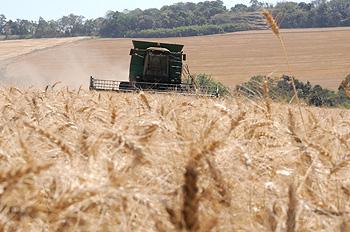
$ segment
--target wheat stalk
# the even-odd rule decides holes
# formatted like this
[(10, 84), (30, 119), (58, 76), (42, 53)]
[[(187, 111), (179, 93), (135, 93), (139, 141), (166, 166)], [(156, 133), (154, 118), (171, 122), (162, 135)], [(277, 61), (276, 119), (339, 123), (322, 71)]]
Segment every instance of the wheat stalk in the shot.
[(146, 96), (142, 91), (139, 95), (141, 100), (150, 112), (151, 108), (151, 107), (148, 100)]
[(189, 231), (197, 231), (200, 229), (199, 218), (199, 202), (197, 182), (198, 180), (198, 173), (196, 169), (196, 163), (191, 161), (186, 167), (186, 171), (184, 175), (185, 181), (182, 188), (183, 190), (183, 199), (184, 197), (181, 213), (182, 211), (182, 216), (185, 228)]
[(88, 141), (87, 141), (89, 137), (89, 136), (88, 132), (84, 129), (80, 137), (80, 151), (81, 153), (84, 157), (88, 157), (89, 147)]
[(174, 226), (177, 230), (182, 230), (183, 228), (183, 223), (181, 219), (177, 214), (175, 210), (169, 207), (166, 207), (166, 211), (168, 215), (169, 220)]
[(20, 168), (15, 169), (8, 169), (10, 170), (0, 172), (0, 188), (1, 186), (0, 197), (6, 192), (7, 192), (22, 179), (26, 176), (30, 174), (34, 174), (35, 175), (50, 168), (53, 164), (51, 163), (41, 164), (39, 165), (30, 163), (30, 164), (24, 166)]
[(350, 222), (345, 218), (344, 218), (340, 226), (339, 231), (342, 232), (350, 232)]
[(332, 175), (338, 172), (343, 169), (349, 165), (350, 165), (350, 159), (346, 159), (337, 164), (331, 169), (330, 174), (331, 175)]
[(275, 232), (277, 229), (278, 225), (278, 221), (275, 214), (269, 209), (267, 209), (267, 219), (269, 227), (269, 229), (273, 232)]
[(116, 123), (117, 113), (116, 107), (112, 107), (111, 116), (111, 124), (114, 125)]
[(51, 141), (53, 143), (60, 147), (61, 150), (69, 156), (69, 158), (71, 158), (73, 157), (73, 153), (69, 147), (60, 139), (56, 136), (49, 132), (43, 129), (28, 122), (24, 121), (23, 124), (27, 127), (32, 129), (41, 135), (45, 137)]
[(214, 184), (218, 190), (219, 195), (220, 193), (221, 198), (220, 203), (226, 206), (226, 207), (230, 207), (231, 205), (232, 198), (230, 192), (231, 191), (227, 188), (227, 184), (223, 178), (223, 177), (220, 171), (216, 166), (215, 163), (208, 158), (207, 157), (206, 161), (208, 165), (210, 173), (214, 181)]
[(266, 80), (264, 80), (263, 85), (263, 95), (265, 100), (266, 110), (266, 117), (269, 119), (271, 119), (271, 103), (269, 95), (269, 90), (268, 81)]
[(279, 27), (277, 23), (272, 15), (268, 10), (264, 9), (262, 13), (266, 20), (268, 25), (270, 25), (271, 29), (276, 36), (279, 36), (280, 35), (279, 31)]
[(63, 83), (61, 81), (57, 81), (59, 82), (55, 82), (52, 86), (51, 89), (53, 90), (58, 84)]
[[(288, 56), (286, 47), (278, 26), (277, 22), (276, 22), (271, 13), (271, 12), (264, 9), (262, 13), (265, 18), (268, 25), (270, 25), (271, 29), (275, 35), (276, 35), (279, 40), (284, 52), (284, 54), (287, 64), (289, 72), (290, 74), (291, 72), (291, 68)], [(300, 105), (300, 101), (295, 84), (295, 79), (292, 75), (291, 77), (292, 81), (292, 85), (294, 94), (294, 96), (297, 100), (300, 116), (301, 117), (304, 129), (305, 134), (306, 133), (306, 129), (304, 119), (302, 114)]]
[(232, 118), (231, 121), (231, 123), (229, 133), (231, 133), (240, 123), (245, 117), (246, 116), (246, 112), (242, 111), (243, 112), (240, 112), (238, 116), (236, 118)]
[(294, 232), (296, 231), (297, 223), (297, 216), (298, 200), (296, 194), (296, 190), (294, 184), (292, 184), (289, 186), (288, 197), (289, 201), (288, 203), (288, 207), (286, 225), (286, 231), (289, 232)]

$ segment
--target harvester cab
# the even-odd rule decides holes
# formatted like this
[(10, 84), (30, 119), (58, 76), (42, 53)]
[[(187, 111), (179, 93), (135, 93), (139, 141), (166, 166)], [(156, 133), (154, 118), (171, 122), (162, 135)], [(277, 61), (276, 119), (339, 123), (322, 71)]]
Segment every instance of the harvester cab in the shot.
[(130, 59), (129, 76), (129, 81), (102, 80), (90, 77), (90, 90), (99, 90), (125, 92), (139, 91), (166, 92), (173, 92), (189, 94), (214, 95), (205, 91), (195, 87), (194, 83), (182, 83), (182, 74), (184, 63), (186, 56), (183, 52), (184, 45), (133, 40), (133, 47), (130, 51), (131, 61)]
[(181, 80), (183, 61), (183, 45), (160, 43), (141, 41), (133, 41), (134, 48), (130, 52), (131, 58), (129, 74), (129, 81), (132, 82), (158, 83), (161, 84), (181, 84)]
[[(144, 69), (143, 73), (144, 79), (146, 82), (150, 82), (154, 81), (159, 83), (163, 82), (167, 82), (168, 79), (169, 81), (169, 57), (170, 51), (165, 48), (151, 47), (146, 50)], [(136, 75), (136, 79), (140, 79), (141, 77)]]

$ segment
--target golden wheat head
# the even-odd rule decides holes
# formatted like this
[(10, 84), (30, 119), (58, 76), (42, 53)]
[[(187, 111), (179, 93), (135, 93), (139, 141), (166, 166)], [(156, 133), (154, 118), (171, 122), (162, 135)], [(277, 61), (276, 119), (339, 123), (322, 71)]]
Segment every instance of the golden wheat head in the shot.
[(273, 17), (270, 11), (269, 11), (265, 9), (264, 9), (262, 13), (266, 20), (267, 24), (268, 25), (272, 28), (271, 29), (276, 36), (279, 36), (279, 27), (277, 23)]

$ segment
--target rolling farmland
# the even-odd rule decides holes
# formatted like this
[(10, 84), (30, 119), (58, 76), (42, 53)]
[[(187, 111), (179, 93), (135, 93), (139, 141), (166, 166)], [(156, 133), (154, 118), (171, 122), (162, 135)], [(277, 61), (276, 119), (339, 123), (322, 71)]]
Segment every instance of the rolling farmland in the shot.
[[(36, 51), (32, 49), (24, 56), (15, 57), (32, 46), (33, 41), (1, 42), (0, 60), (7, 59), (7, 63), (2, 65), (1, 71), (6, 83), (23, 83), (31, 85), (44, 85), (61, 80), (64, 84), (77, 87), (81, 85), (86, 86), (90, 75), (100, 78), (126, 80), (128, 76), (129, 50), (131, 46), (131, 39), (90, 39), (67, 43), (47, 49)], [(185, 44), (185, 51), (188, 55), (188, 62), (192, 73), (207, 73), (226, 84), (232, 86), (247, 80), (252, 76), (257, 74), (278, 76), (284, 73), (289, 73), (283, 51), (278, 41), (270, 31), (252, 31), (229, 34), (197, 37), (159, 39), (159, 40)], [(291, 66), (291, 73), (301, 80), (307, 80), (335, 90), (341, 81), (350, 70), (350, 28), (334, 28), (332, 29), (310, 29), (282, 30), (282, 35), (285, 41)], [(21, 44), (17, 49), (12, 46), (7, 48), (4, 43)], [(52, 40), (42, 40), (44, 44)]]

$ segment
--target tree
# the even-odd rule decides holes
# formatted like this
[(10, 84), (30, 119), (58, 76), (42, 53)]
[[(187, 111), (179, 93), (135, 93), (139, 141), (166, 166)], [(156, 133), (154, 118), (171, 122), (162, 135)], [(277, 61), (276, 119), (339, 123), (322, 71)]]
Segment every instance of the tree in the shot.
[(41, 16), (38, 21), (37, 27), (36, 27), (34, 35), (35, 38), (42, 38), (47, 37), (46, 33), (49, 26), (49, 25)]
[(334, 26), (331, 24), (333, 24), (330, 19), (332, 15), (331, 9), (330, 8), (326, 0), (318, 0), (314, 2), (313, 2), (315, 6), (311, 11), (312, 24), (310, 24), (314, 27), (323, 27)]
[(33, 36), (35, 29), (35, 25), (34, 23), (27, 20), (23, 20), (17, 19), (16, 23), (17, 25), (17, 30), (16, 34), (18, 35), (25, 36)]
[(219, 0), (215, 0), (217, 1), (211, 1), (199, 2), (197, 5), (197, 13), (200, 12), (207, 18), (205, 19), (209, 19), (213, 16), (217, 14), (223, 13), (227, 10), (225, 6), (223, 5), (223, 1)]
[(58, 27), (60, 32), (65, 36), (69, 37), (82, 35), (84, 31), (84, 18), (85, 17), (72, 14), (71, 14), (67, 16), (63, 16), (62, 18), (58, 20)]
[(243, 12), (248, 11), (248, 6), (247, 6), (243, 4), (236, 4), (235, 6), (231, 8), (231, 12)]
[(293, 2), (280, 2), (282, 3), (277, 3), (273, 11), (275, 15), (279, 15), (283, 19), (280, 26), (284, 28), (295, 28), (306, 27), (310, 24), (309, 19), (309, 15), (310, 13), (303, 8), (304, 6), (302, 5), (302, 9), (297, 3)]
[(1, 14), (0, 17), (0, 34), (4, 34), (4, 25), (5, 27), (7, 20), (6, 22), (6, 18), (5, 15)]
[(114, 11), (110, 11), (106, 13), (105, 17), (85, 20), (83, 16), (71, 14), (64, 16), (58, 20), (45, 21), (42, 17), (36, 22), (19, 19), (15, 21), (7, 20), (4, 15), (0, 15), (0, 34), (13, 37), (38, 38), (50, 37), (87, 36), (117, 37), (134, 36), (138, 35), (177, 36), (200, 35), (214, 33), (231, 32), (241, 30), (260, 29), (264, 26), (261, 22), (261, 8), (267, 8), (272, 10), (274, 16), (278, 15), (282, 20), (280, 23), (282, 27), (289, 28), (343, 26), (350, 26), (350, 0), (316, 0), (310, 3), (302, 2), (299, 3), (286, 1), (277, 3), (274, 7), (271, 4), (257, 0), (250, 0), (250, 5), (237, 4), (229, 10), (225, 7), (222, 0), (209, 0), (196, 3), (187, 2), (187, 3), (180, 2), (172, 5), (166, 5), (159, 9), (154, 8), (143, 10), (139, 9), (131, 10), (125, 10), (122, 12)]
[(118, 21), (120, 16), (124, 13), (117, 12), (119, 11), (113, 12), (114, 11), (110, 11), (108, 12), (107, 12), (106, 16), (103, 22), (102, 23), (100, 31), (100, 35), (104, 37), (120, 37), (122, 36), (124, 31), (123, 30), (124, 25), (120, 25)]
[(332, 12), (331, 16), (331, 20), (334, 25), (336, 25), (340, 23), (341, 26), (350, 26), (350, 1), (348, 0), (333, 0), (328, 3), (331, 12)]
[(300, 2), (299, 4), (298, 2), (298, 7), (301, 9), (305, 11), (310, 11), (312, 9), (313, 5), (310, 3)]
[(17, 29), (17, 24), (11, 20), (7, 21), (3, 28), (5, 36), (6, 36), (5, 39), (7, 39), (12, 35), (16, 35), (17, 33), (18, 27)]
[(257, 0), (250, 0), (250, 5), (249, 10), (252, 11), (256, 11), (264, 7), (266, 4), (262, 2), (260, 2)]

